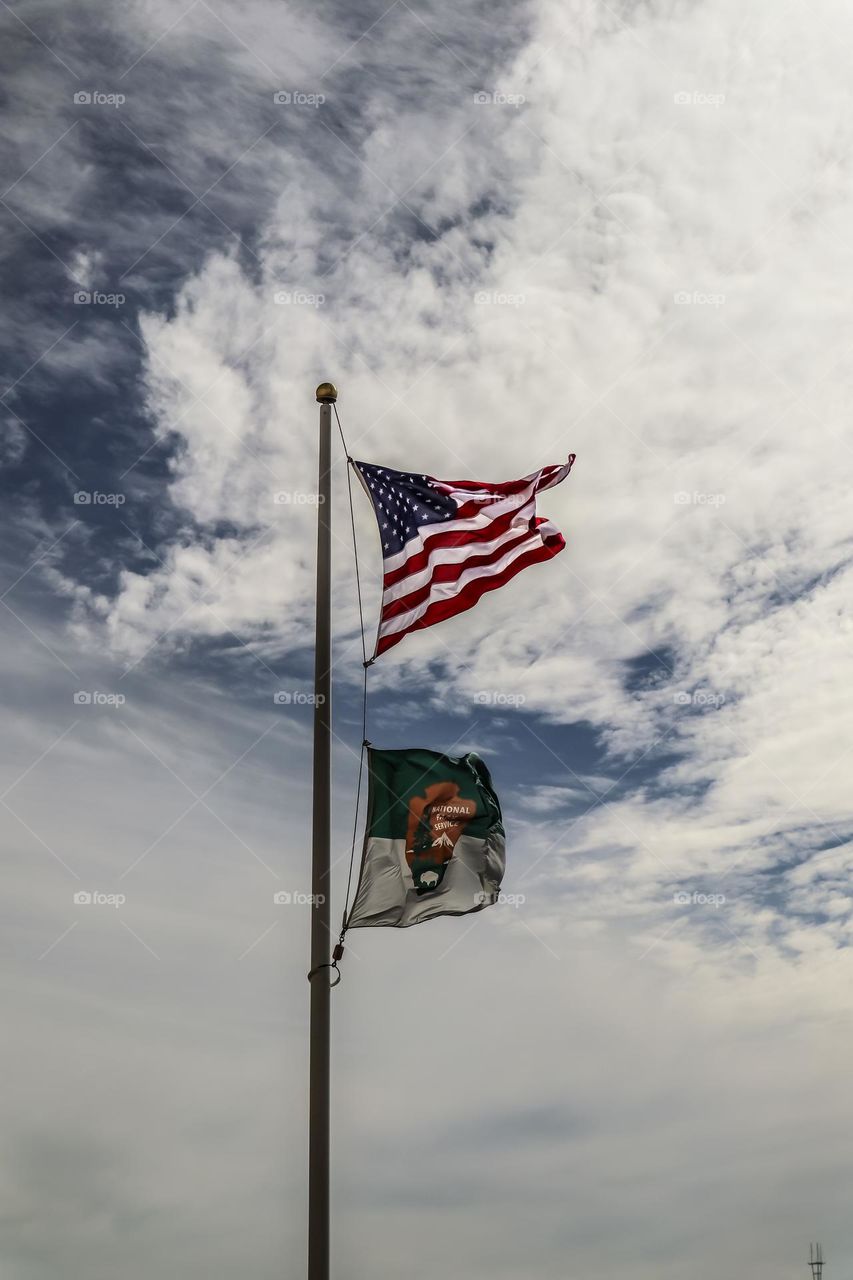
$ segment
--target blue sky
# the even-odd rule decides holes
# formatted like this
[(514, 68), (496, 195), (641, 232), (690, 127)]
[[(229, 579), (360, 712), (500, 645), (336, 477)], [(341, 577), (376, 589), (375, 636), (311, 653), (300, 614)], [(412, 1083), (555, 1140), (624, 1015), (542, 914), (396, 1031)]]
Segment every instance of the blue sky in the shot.
[[(492, 769), (508, 822), (507, 890), (524, 901), (410, 932), (360, 931), (335, 998), (335, 1274), (353, 1280), (435, 1275), (555, 1280), (569, 1265), (617, 1280), (706, 1279), (746, 1265), (758, 1280), (803, 1275), (808, 1239), (824, 1239), (828, 1277), (853, 1254), (849, 1213), (850, 895), (851, 587), (848, 278), (853, 273), (850, 13), (838, 0), (687, 3), (683, 0), (321, 5), (158, 0), (122, 6), (6, 4), (2, 218), (6, 240), (0, 467), (3, 501), (1, 828), (8, 861), (3, 997), (14, 1034), (4, 1101), (7, 1272), (14, 1280), (93, 1279), (298, 1274), (305, 1248), (306, 908), (272, 901), (308, 889), (311, 640), (318, 382), (331, 377), (352, 455), (445, 478), (511, 479), (578, 454), (571, 477), (539, 500), (569, 545), (464, 616), (406, 640), (371, 669), (370, 738), (378, 745), (480, 750)], [(334, 470), (336, 913), (342, 908), (360, 733), (360, 649), (343, 455)], [(355, 490), (369, 634), (377, 617), (380, 559), (372, 513)]]

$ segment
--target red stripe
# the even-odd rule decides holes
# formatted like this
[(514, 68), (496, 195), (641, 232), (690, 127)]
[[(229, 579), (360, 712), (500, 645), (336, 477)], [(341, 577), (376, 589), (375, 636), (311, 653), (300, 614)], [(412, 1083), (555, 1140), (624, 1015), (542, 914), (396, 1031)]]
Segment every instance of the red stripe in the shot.
[[(532, 475), (511, 481), (494, 483), (473, 481), (457, 481), (453, 480), (437, 481), (430, 477), (436, 485), (471, 493), (493, 493), (505, 496), (521, 492), (530, 484), (533, 475), (538, 473), (532, 473)], [(542, 468), (536, 486), (536, 492), (565, 464), (550, 464)], [(570, 460), (574, 461), (574, 455), (570, 455)]]
[(438, 550), (446, 548), (457, 548), (492, 540), (510, 529), (513, 520), (518, 518), (520, 508), (515, 508), (493, 519), (480, 529), (443, 532), (441, 524), (421, 528), (422, 549), (413, 554), (401, 566), (384, 574), (383, 587), (387, 588), (394, 585), (410, 575), (421, 571), (427, 567), (431, 556)]
[(472, 518), (494, 503), (496, 499), (505, 497), (507, 495), (497, 495), (491, 489), (483, 494), (489, 501), (477, 500), (470, 500), (459, 502), (452, 519), (456, 520)]
[(510, 565), (501, 573), (472, 580), (454, 599), (438, 601), (427, 610), (425, 614), (408, 628), (379, 639), (377, 646), (377, 656), (391, 648), (406, 635), (452, 617), (474, 606), (485, 593), (506, 584), (521, 570), (530, 565), (551, 559), (565, 547), (565, 540), (558, 534), (547, 539), (543, 545), (533, 548)]
[[(443, 532), (441, 522), (419, 527), (422, 547), (400, 566), (386, 573), (383, 584), (386, 588), (427, 567), (431, 552), (440, 547), (458, 547), (473, 541), (489, 541), (508, 529), (522, 508), (533, 500), (535, 509), (535, 495), (543, 488), (547, 488), (566, 465), (570, 471), (576, 456), (570, 453), (567, 464), (551, 465), (541, 469), (534, 485), (531, 476), (501, 484), (483, 485), (475, 481), (452, 481), (435, 483), (504, 498), (513, 494), (520, 495), (530, 488), (530, 493), (523, 503), (493, 519), (481, 529)], [(460, 503), (455, 513), (454, 520), (468, 519), (480, 513), (488, 505), (473, 501)]]
[(508, 482), (492, 483), (469, 481), (441, 481), (437, 483), (449, 490), (454, 490), (474, 494), (493, 494), (503, 496), (508, 496), (522, 491), (530, 482), (531, 478), (527, 477)]
[(464, 560), (457, 562), (443, 562), (435, 565), (426, 583), (405, 596), (395, 599), (382, 607), (382, 621), (407, 612), (429, 598), (434, 584), (440, 582), (444, 583), (456, 581), (464, 572), (473, 567), (484, 567), (497, 562), (520, 544), (537, 536), (531, 528), (525, 528), (519, 531), (518, 536), (503, 543), (498, 548), (478, 553), (474, 548), (476, 544), (472, 544), (472, 551)]

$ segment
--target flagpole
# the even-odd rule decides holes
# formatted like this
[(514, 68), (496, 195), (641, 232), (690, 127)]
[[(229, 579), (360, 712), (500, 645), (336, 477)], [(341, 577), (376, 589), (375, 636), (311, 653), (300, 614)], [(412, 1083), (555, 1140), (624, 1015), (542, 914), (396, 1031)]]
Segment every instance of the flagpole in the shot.
[(330, 1014), (329, 956), (331, 949), (331, 907), (329, 891), (330, 849), (331, 636), (331, 455), (332, 407), (338, 394), (331, 382), (318, 385), (315, 396), (320, 405), (315, 651), (313, 762), (312, 903), (311, 920), (310, 1047), (308, 1280), (329, 1280)]

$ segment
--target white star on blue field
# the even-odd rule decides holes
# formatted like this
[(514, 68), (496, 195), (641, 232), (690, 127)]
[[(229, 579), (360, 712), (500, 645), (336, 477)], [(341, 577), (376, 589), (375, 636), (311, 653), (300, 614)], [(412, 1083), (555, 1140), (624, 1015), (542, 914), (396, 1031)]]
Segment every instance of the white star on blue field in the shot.
[(438, 487), (432, 477), (397, 471), (360, 462), (357, 466), (365, 477), (376, 512), (382, 538), (383, 551), (389, 556), (395, 555), (416, 535), (419, 528), (451, 518), (457, 511), (457, 502)]

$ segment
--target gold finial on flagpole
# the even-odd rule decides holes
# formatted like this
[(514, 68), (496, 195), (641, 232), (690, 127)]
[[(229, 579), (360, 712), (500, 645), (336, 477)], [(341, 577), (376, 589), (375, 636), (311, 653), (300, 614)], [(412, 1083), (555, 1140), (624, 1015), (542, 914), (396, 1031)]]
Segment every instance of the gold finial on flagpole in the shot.
[(337, 389), (331, 382), (324, 382), (317, 387), (316, 392), (316, 401), (322, 403), (334, 403), (337, 399)]

